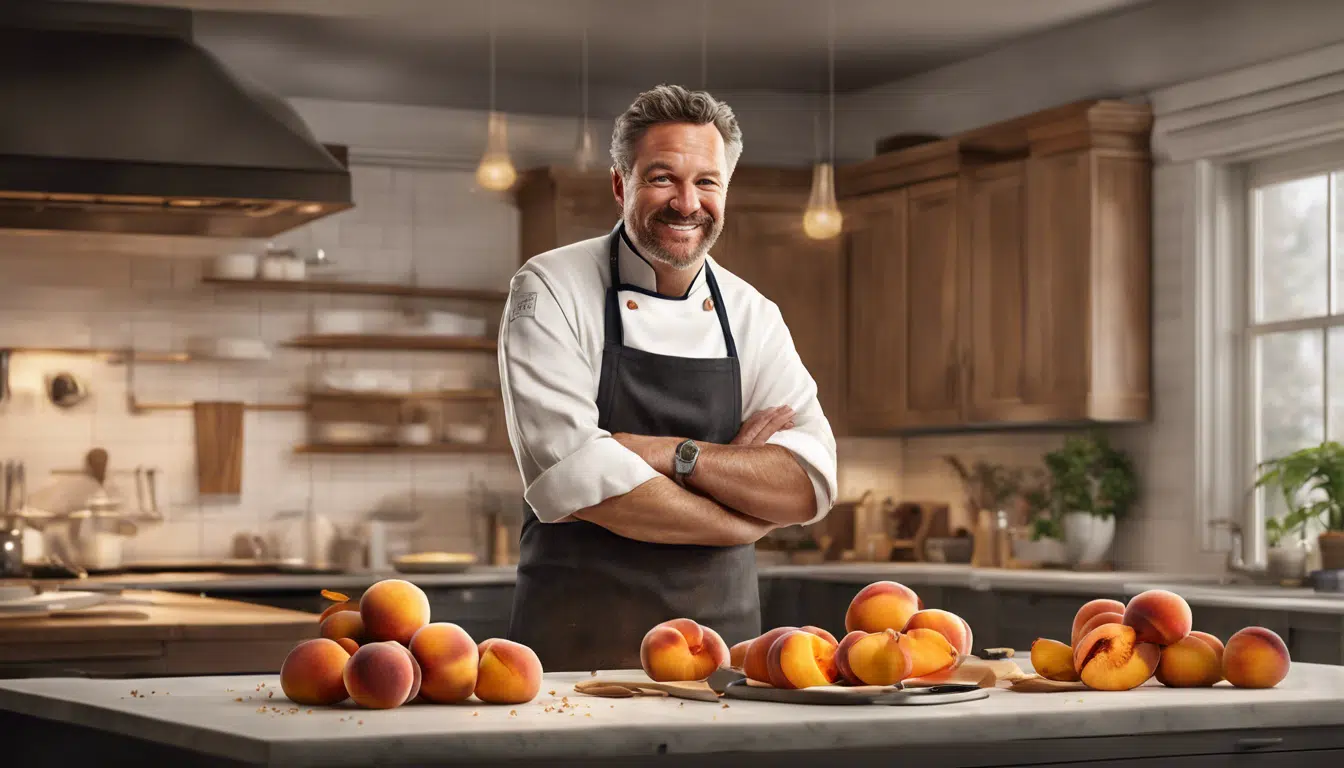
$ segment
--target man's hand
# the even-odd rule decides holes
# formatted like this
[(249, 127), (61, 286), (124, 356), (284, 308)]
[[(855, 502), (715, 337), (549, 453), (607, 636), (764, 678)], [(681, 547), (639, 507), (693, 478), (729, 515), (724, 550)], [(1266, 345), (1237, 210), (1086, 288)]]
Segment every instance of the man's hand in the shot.
[(737, 435), (729, 444), (734, 445), (765, 445), (769, 438), (782, 429), (789, 429), (793, 427), (794, 410), (788, 406), (778, 406), (758, 411), (751, 415), (742, 425)]

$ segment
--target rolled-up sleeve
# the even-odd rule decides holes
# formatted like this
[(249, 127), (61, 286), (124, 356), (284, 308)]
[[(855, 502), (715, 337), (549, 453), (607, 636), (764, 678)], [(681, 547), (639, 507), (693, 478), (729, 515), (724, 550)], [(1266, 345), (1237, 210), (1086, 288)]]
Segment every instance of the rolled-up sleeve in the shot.
[(523, 270), (514, 279), (499, 331), (499, 373), (509, 438), (522, 475), (525, 499), (542, 522), (551, 523), (604, 500), (627, 493), (658, 475), (657, 471), (598, 427), (596, 364), (582, 347), (573, 318), (568, 316), (548, 283), (537, 273)]
[(812, 482), (816, 503), (816, 514), (803, 525), (817, 522), (828, 514), (838, 494), (836, 442), (829, 421), (823, 412), (817, 396), (817, 386), (798, 354), (790, 333), (776, 305), (767, 301), (757, 321), (761, 323), (760, 334), (755, 345), (758, 360), (754, 386), (748, 398), (746, 416), (765, 408), (787, 405), (795, 410), (794, 428), (777, 432), (767, 440), (768, 444), (781, 446), (789, 450), (804, 468)]

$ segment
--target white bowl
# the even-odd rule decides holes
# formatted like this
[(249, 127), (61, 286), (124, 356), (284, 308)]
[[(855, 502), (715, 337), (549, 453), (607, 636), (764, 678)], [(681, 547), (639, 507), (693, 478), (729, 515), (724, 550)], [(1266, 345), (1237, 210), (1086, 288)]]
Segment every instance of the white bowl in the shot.
[(445, 437), (451, 442), (465, 444), (480, 444), (485, 442), (488, 431), (485, 425), (465, 423), (451, 423), (444, 426)]
[(217, 256), (214, 261), (212, 272), (214, 276), (223, 279), (248, 280), (257, 278), (259, 259), (256, 254), (246, 253), (231, 253)]
[(262, 279), (267, 280), (287, 280), (287, 272), (284, 259), (269, 257), (262, 260), (260, 266), (260, 274)]

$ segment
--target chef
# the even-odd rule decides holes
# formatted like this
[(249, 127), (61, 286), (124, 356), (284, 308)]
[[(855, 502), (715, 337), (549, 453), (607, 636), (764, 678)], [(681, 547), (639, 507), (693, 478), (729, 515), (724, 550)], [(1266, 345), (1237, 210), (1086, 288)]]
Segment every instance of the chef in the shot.
[(526, 507), (509, 637), (534, 649), (548, 672), (639, 668), (642, 635), (659, 622), (683, 616), (714, 629), (729, 646), (761, 633), (754, 543), (775, 528), (819, 521), (836, 498), (836, 449), (832, 431), (778, 307), (708, 254), (724, 227), (731, 176), (742, 151), (742, 134), (731, 108), (705, 93), (663, 85), (641, 94), (614, 123), (611, 187), (622, 214), (611, 233), (532, 256), (513, 277), (499, 335), (499, 368), (509, 437), (523, 478)]

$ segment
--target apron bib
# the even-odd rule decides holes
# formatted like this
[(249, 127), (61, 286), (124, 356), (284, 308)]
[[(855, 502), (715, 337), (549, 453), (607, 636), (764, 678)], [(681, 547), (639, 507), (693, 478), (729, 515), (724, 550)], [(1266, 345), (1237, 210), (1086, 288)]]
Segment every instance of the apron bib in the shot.
[[(673, 618), (688, 618), (714, 629), (729, 646), (760, 635), (759, 593), (754, 544), (720, 547), (647, 543), (625, 538), (587, 521), (541, 524), (529, 506), (525, 509), (509, 638), (533, 648), (546, 671), (590, 671), (600, 669), (639, 669), (641, 639), (654, 625)], [(741, 424), (741, 373), (720, 290), (708, 263), (703, 266), (728, 353), (727, 358), (687, 358), (657, 354), (624, 346), (618, 298), (621, 287), (617, 255), (624, 225), (618, 225), (609, 240), (611, 284), (605, 295), (605, 336), (597, 402), (602, 430), (654, 436), (674, 436), (722, 444), (730, 443)]]

